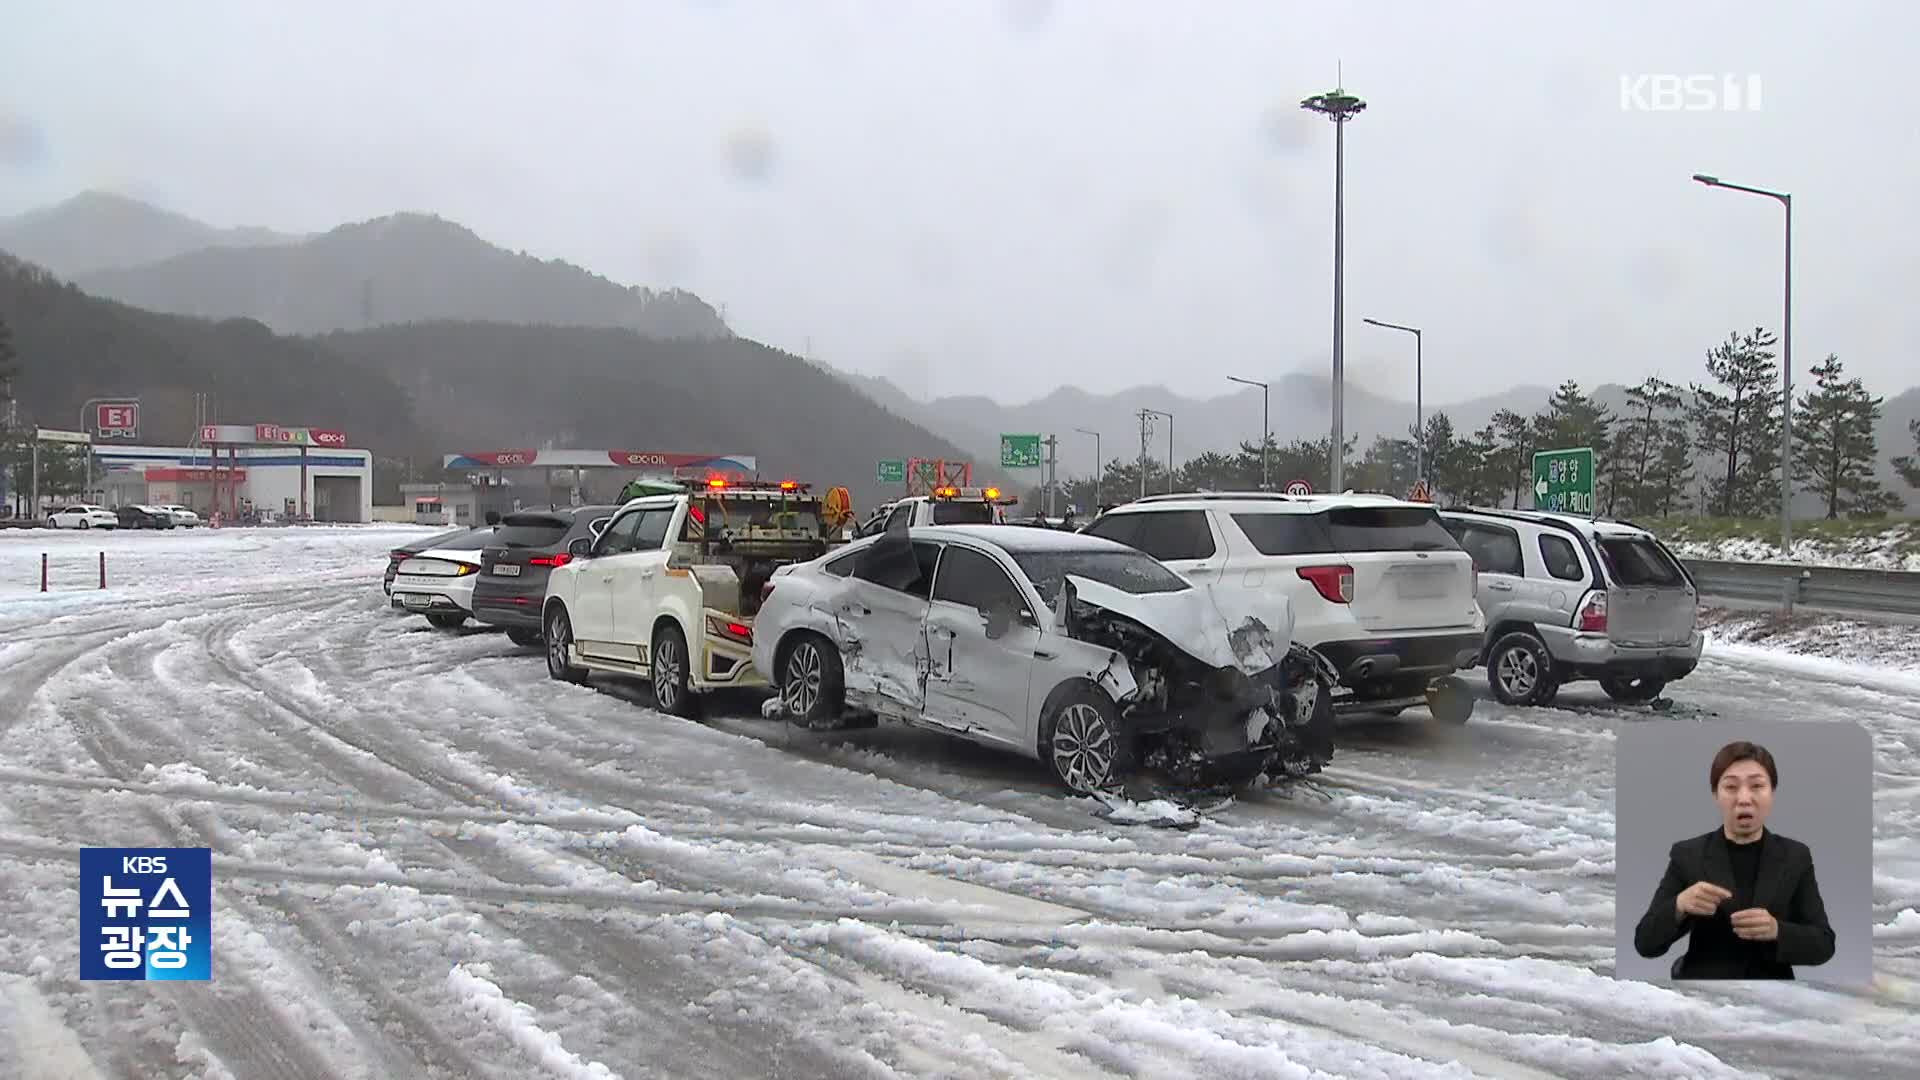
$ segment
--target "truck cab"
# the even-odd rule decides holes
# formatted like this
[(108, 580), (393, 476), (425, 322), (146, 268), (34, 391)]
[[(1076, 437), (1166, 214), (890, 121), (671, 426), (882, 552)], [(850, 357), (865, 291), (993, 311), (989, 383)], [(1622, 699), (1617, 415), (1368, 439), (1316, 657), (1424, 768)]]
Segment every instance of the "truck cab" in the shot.
[(884, 533), (898, 518), (900, 527), (919, 528), (941, 525), (1006, 524), (1005, 507), (1017, 505), (1017, 497), (1002, 498), (1000, 489), (993, 487), (965, 487), (943, 486), (933, 490), (931, 494), (906, 497), (880, 506), (855, 529), (854, 539)]
[(765, 585), (778, 567), (819, 557), (830, 548), (829, 530), (822, 519), (822, 498), (796, 482), (737, 482), (717, 478), (689, 491), (645, 495), (628, 500), (597, 537), (574, 540), (566, 562), (551, 571), (542, 610), (549, 674), (555, 678), (579, 683), (591, 672), (631, 675), (649, 679), (662, 712), (693, 716), (698, 694), (715, 689), (765, 687), (751, 662), (753, 624)]

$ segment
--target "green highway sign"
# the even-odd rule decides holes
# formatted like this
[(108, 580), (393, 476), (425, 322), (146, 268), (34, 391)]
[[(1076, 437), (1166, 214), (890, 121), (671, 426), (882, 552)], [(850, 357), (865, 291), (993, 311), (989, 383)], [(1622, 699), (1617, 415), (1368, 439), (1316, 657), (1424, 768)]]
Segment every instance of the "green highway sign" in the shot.
[(906, 478), (906, 461), (897, 459), (878, 461), (877, 478), (879, 483), (904, 483)]
[(1037, 434), (1002, 434), (1000, 438), (1000, 464), (1002, 468), (1038, 468), (1043, 464), (1042, 453), (1042, 437)]
[(1593, 517), (1595, 509), (1595, 458), (1591, 447), (1536, 451), (1533, 457), (1533, 481), (1534, 509)]

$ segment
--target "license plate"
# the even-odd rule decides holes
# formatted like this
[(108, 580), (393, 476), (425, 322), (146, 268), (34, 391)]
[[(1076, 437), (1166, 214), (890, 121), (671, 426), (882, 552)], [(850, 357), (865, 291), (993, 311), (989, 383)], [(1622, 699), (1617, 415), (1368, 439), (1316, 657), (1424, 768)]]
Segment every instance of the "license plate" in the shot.
[(1396, 591), (1398, 596), (1405, 599), (1432, 599), (1444, 596), (1450, 573), (1443, 571), (1404, 571), (1396, 575)]
[(495, 575), (502, 576), (519, 576), (522, 571), (522, 567), (518, 564), (510, 564), (500, 563), (493, 566), (492, 571)]
[(409, 594), (401, 597), (403, 605), (409, 608), (427, 608), (431, 602), (430, 597), (416, 594)]

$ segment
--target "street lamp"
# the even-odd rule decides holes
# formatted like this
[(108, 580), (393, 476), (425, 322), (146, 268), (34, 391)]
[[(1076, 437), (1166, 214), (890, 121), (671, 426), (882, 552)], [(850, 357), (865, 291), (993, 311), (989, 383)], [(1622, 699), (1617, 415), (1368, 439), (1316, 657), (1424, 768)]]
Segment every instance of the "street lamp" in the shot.
[(1791, 393), (1791, 289), (1792, 275), (1791, 252), (1791, 194), (1725, 182), (1716, 177), (1703, 174), (1694, 174), (1692, 179), (1705, 185), (1770, 197), (1778, 201), (1785, 211), (1784, 285), (1782, 349), (1783, 426), (1782, 437), (1780, 526), (1782, 555), (1787, 557), (1791, 550), (1791, 510), (1792, 426), (1791, 415), (1793, 404)]
[(1330, 454), (1332, 492), (1343, 491), (1344, 429), (1343, 305), (1344, 291), (1343, 260), (1344, 238), (1343, 219), (1344, 124), (1366, 107), (1363, 101), (1339, 88), (1303, 99), (1302, 108), (1327, 116), (1336, 126), (1336, 174), (1335, 197), (1333, 311), (1333, 367), (1331, 401), (1332, 416)]
[(1426, 479), (1424, 467), (1424, 448), (1425, 432), (1423, 419), (1422, 333), (1420, 329), (1388, 323), (1365, 317), (1364, 322), (1375, 326), (1412, 333), (1416, 341), (1416, 422), (1415, 426), (1416, 442), (1416, 481), (1424, 483)]
[(1091, 435), (1095, 438), (1096, 452), (1096, 466), (1094, 472), (1095, 490), (1094, 506), (1096, 511), (1101, 504), (1100, 497), (1101, 482), (1104, 463), (1100, 449), (1100, 432), (1082, 428), (1074, 428), (1077, 432)]
[(1259, 387), (1263, 393), (1263, 418), (1261, 450), (1262, 472), (1262, 491), (1271, 491), (1268, 448), (1270, 440), (1269, 405), (1269, 383), (1229, 376), (1230, 381), (1246, 385)]

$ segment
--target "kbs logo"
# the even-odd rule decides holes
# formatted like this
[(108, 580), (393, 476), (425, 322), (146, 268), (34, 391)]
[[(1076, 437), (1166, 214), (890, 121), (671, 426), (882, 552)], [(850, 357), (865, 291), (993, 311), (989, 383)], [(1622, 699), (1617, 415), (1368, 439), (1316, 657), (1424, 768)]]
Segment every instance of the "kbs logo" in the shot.
[(96, 434), (103, 438), (136, 438), (138, 433), (138, 415), (139, 407), (137, 402), (102, 404), (96, 406)]
[(211, 875), (210, 848), (80, 848), (80, 979), (85, 980), (209, 980), (211, 976)]
[(1620, 75), (1620, 108), (1625, 111), (1760, 111), (1762, 88), (1760, 75), (1658, 74), (1624, 75)]

